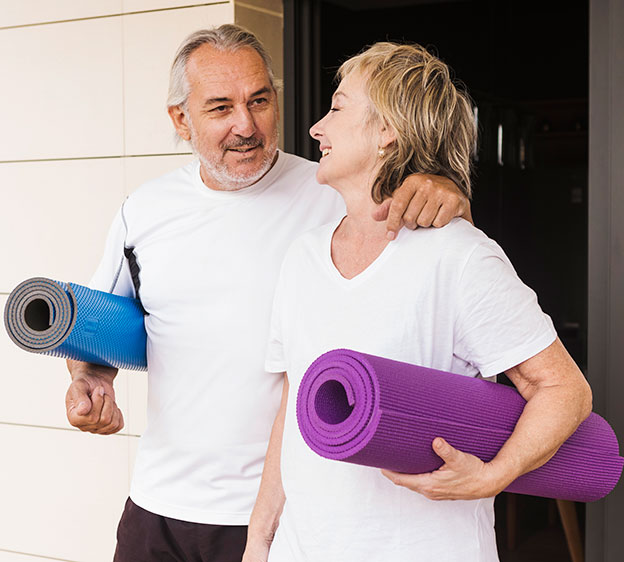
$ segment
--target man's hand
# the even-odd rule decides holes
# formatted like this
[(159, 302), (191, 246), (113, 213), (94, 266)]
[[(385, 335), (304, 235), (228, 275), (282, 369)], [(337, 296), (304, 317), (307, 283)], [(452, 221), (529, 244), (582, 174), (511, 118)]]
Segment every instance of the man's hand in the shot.
[(400, 187), (394, 191), (392, 198), (386, 199), (377, 209), (373, 215), (374, 220), (387, 222), (388, 239), (394, 239), (402, 226), (412, 229), (419, 227), (443, 227), (456, 217), (461, 217), (472, 223), (471, 209), (469, 200), (460, 190), (453, 181), (445, 177), (425, 174), (413, 174), (406, 178)]
[(395, 484), (406, 487), (433, 500), (470, 500), (491, 497), (502, 491), (509, 483), (495, 474), (491, 465), (482, 461), (477, 457), (460, 451), (454, 448), (443, 439), (438, 437), (433, 442), (432, 447), (435, 453), (443, 459), (444, 465), (437, 470), (429, 473), (410, 475), (382, 469), (383, 474)]
[(112, 381), (117, 371), (112, 374), (106, 373), (100, 373), (96, 372), (83, 372), (75, 375), (66, 395), (66, 410), (69, 423), (82, 431), (105, 435), (115, 433), (121, 430), (124, 425), (123, 416), (115, 401), (115, 394)]

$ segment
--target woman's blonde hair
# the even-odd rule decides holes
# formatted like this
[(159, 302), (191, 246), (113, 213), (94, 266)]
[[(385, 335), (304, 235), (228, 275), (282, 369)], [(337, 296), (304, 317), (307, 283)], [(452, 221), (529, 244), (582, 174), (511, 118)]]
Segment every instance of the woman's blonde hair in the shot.
[(476, 141), (476, 133), (471, 102), (463, 88), (453, 83), (447, 65), (419, 45), (379, 42), (343, 63), (337, 73), (339, 80), (356, 71), (362, 76), (371, 102), (371, 122), (381, 122), (395, 132), (397, 140), (386, 148), (381, 167), (372, 187), (372, 199), (379, 204), (386, 198), (412, 173), (427, 173), (445, 176), (454, 181), (466, 196), (471, 196), (471, 161)]

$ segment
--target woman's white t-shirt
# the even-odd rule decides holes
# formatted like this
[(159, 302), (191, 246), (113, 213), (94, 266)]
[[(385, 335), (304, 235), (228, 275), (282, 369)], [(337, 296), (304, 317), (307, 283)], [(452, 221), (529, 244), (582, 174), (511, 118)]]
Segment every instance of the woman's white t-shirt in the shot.
[(550, 318), (541, 311), (535, 293), (521, 282), (500, 247), (465, 220), (456, 219), (442, 229), (403, 230), (368, 268), (351, 280), (342, 277), (331, 260), (330, 246), (336, 222), (308, 232), (293, 243), (283, 263), (274, 303), (270, 341), (266, 364), (267, 371), (288, 373), (290, 387), (282, 447), (281, 468), (286, 502), (269, 558), (269, 562), (429, 562), (490, 562), (498, 560), (494, 530), (493, 498), (470, 501), (435, 501), (389, 482), (378, 469), (323, 459), (309, 449), (298, 431), (295, 409), (297, 390), (308, 365), (321, 354), (334, 348), (349, 348), (393, 359), (469, 376), (491, 377), (524, 361), (548, 347), (557, 337)]

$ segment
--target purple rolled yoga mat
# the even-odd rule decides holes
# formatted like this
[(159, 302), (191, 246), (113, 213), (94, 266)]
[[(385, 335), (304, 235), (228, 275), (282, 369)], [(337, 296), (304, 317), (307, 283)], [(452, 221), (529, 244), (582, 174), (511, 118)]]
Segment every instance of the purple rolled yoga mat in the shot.
[[(313, 362), (304, 375), (297, 395), (297, 419), (302, 436), (311, 449), (325, 458), (408, 473), (430, 472), (442, 466), (442, 460), (432, 451), (431, 444), (435, 437), (442, 437), (459, 450), (475, 455), (487, 462), (493, 458), (511, 434), (526, 402), (514, 388), (478, 379), (444, 372), (343, 349), (327, 352)], [(622, 472), (624, 460), (619, 454), (618, 440), (609, 424), (599, 415), (592, 413), (546, 464), (518, 478), (506, 490), (511, 492), (584, 502), (594, 501), (607, 495), (616, 485)]]

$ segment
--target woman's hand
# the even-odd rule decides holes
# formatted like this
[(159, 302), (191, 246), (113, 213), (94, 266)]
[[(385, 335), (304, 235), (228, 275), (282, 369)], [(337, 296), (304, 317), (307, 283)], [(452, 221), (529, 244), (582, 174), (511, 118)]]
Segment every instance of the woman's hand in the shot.
[(501, 491), (518, 477), (541, 466), (553, 456), (561, 445), (591, 413), (592, 393), (583, 375), (557, 337), (551, 345), (533, 357), (507, 370), (507, 375), (527, 402), (510, 437), (492, 460), (486, 464), (476, 457), (457, 450), (440, 438), (436, 438), (432, 445), (435, 452), (443, 459), (445, 464), (439, 469), (428, 474), (408, 475), (387, 471), (383, 473), (396, 484), (405, 486), (432, 499), (473, 499), (493, 496)]
[(391, 480), (394, 484), (408, 488), (423, 495), (432, 500), (471, 500), (494, 496), (503, 490), (509, 483), (497, 473), (491, 465), (482, 461), (478, 457), (457, 450), (442, 438), (436, 438), (433, 442), (432, 447), (434, 451), (444, 462), (443, 466), (433, 472), (421, 474), (405, 474), (387, 470), (382, 470), (382, 474)]
[(242, 562), (267, 562), (270, 548), (271, 540), (254, 539), (250, 536), (247, 541), (247, 544), (243, 555)]

